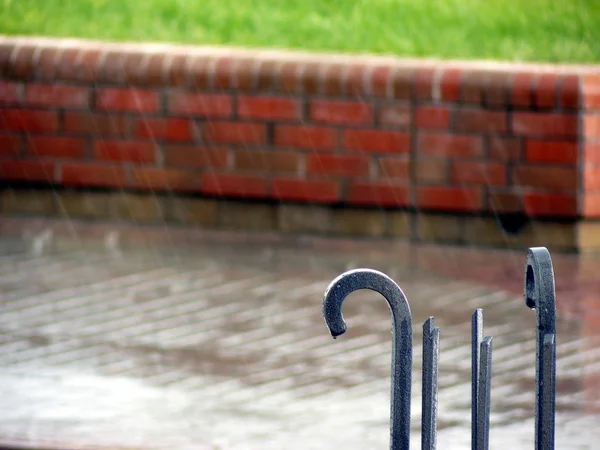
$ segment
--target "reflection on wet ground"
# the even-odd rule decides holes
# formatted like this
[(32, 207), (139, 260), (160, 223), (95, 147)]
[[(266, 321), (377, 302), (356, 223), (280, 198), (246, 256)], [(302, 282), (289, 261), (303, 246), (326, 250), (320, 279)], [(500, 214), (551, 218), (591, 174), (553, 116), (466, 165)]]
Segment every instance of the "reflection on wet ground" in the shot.
[[(0, 440), (7, 443), (65, 448), (188, 449), (382, 449), (388, 446), (390, 337), (390, 319), (385, 301), (372, 292), (354, 292), (343, 306), (349, 329), (343, 337), (332, 341), (321, 316), (322, 293), (330, 280), (348, 268), (365, 266), (384, 271), (399, 283), (410, 301), (414, 325), (413, 448), (419, 448), (421, 323), (432, 314), (441, 330), (438, 446), (447, 449), (464, 449), (470, 446), (470, 315), (475, 308), (484, 308), (485, 333), (494, 335), (491, 448), (533, 448), (533, 410), (535, 386), (535, 314), (524, 306), (520, 290), (525, 253), (495, 252), (490, 263), (472, 250), (406, 247), (403, 251), (385, 251), (386, 244), (351, 248), (293, 243), (236, 242), (216, 237), (192, 245), (174, 241), (169, 245), (149, 239), (135, 245), (97, 245), (80, 232), (75, 238), (55, 240), (38, 235), (17, 239), (6, 234), (0, 241), (0, 365)], [(554, 255), (559, 301), (557, 385), (557, 449), (588, 449), (600, 436), (600, 292), (592, 288), (598, 262)]]

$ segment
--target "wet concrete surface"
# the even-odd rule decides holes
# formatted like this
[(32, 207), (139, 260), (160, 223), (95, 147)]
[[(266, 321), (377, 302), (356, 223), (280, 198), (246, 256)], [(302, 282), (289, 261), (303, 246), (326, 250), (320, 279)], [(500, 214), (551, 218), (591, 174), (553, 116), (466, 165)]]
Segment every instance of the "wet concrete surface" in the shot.
[[(117, 229), (108, 224), (89, 234), (85, 223), (59, 239), (51, 226), (32, 228), (7, 227), (5, 221), (0, 234), (0, 396), (0, 441), (7, 445), (71, 449), (308, 449), (341, 448), (351, 450), (382, 449), (388, 446), (389, 406), (390, 317), (385, 301), (374, 292), (354, 292), (343, 305), (349, 331), (334, 342), (329, 335), (321, 315), (322, 292), (332, 279), (349, 268), (368, 267), (384, 271), (399, 283), (410, 301), (414, 324), (412, 448), (419, 448), (422, 322), (434, 315), (441, 332), (438, 448), (464, 449), (470, 446), (470, 316), (475, 308), (484, 308), (485, 334), (494, 335), (491, 448), (533, 449), (535, 374), (535, 313), (525, 307), (521, 293), (524, 253), (407, 246), (385, 243), (353, 245), (280, 239), (238, 238), (216, 234), (192, 243), (174, 238), (180, 231), (163, 230), (162, 238), (134, 227), (133, 232), (146, 237), (125, 244), (114, 237)], [(600, 262), (555, 254), (554, 259), (559, 297), (556, 441), (559, 449), (596, 449), (600, 433), (600, 297), (595, 274)]]

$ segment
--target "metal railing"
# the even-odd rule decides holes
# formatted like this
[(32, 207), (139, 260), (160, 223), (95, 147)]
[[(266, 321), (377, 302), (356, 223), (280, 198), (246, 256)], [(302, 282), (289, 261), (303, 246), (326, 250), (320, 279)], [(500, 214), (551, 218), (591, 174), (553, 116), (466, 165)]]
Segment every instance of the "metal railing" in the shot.
[[(392, 316), (392, 334), (390, 450), (408, 450), (410, 442), (412, 350), (412, 316), (406, 296), (398, 285), (385, 274), (371, 269), (356, 269), (344, 273), (332, 281), (325, 293), (323, 305), (323, 315), (331, 334), (335, 339), (347, 330), (342, 314), (342, 303), (349, 294), (359, 289), (368, 289), (378, 292), (387, 300)], [(536, 310), (537, 324), (535, 450), (554, 450), (555, 422), (555, 398), (556, 346), (555, 323), (556, 316), (554, 276), (550, 255), (546, 247), (529, 248), (526, 258), (524, 292), (525, 302), (528, 307)], [(487, 450), (489, 446), (491, 377), (492, 373), (492, 336), (483, 336), (483, 311), (478, 309), (472, 314), (472, 450)], [(431, 450), (436, 448), (436, 435), (439, 367), (439, 329), (434, 326), (434, 318), (430, 317), (423, 325), (422, 406), (422, 426), (421, 449)]]

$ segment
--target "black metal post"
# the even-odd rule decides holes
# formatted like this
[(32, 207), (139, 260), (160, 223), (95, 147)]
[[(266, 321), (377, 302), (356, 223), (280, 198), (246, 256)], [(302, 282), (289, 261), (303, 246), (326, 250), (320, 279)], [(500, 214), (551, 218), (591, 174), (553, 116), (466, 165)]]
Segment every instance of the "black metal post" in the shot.
[(553, 450), (555, 437), (555, 406), (556, 340), (556, 304), (554, 274), (551, 258), (547, 249), (542, 247), (528, 249), (525, 271), (525, 285), (524, 290), (526, 305), (530, 308), (536, 310), (537, 335), (536, 358), (536, 406), (535, 429), (535, 450)]
[(422, 386), (422, 435), (421, 446), (422, 450), (435, 450), (436, 446), (438, 395), (439, 361), (439, 329), (434, 326), (434, 318), (430, 317), (423, 325), (423, 351)]
[(369, 269), (356, 269), (345, 273), (333, 280), (325, 292), (323, 307), (323, 315), (331, 334), (335, 338), (345, 332), (347, 328), (341, 312), (342, 301), (352, 292), (361, 289), (369, 289), (380, 293), (387, 301), (392, 314), (392, 331), (393, 335), (392, 350), (391, 401), (391, 409), (390, 450), (409, 450), (410, 444), (412, 346), (412, 319), (410, 309), (406, 297), (400, 288), (393, 280), (383, 273)]

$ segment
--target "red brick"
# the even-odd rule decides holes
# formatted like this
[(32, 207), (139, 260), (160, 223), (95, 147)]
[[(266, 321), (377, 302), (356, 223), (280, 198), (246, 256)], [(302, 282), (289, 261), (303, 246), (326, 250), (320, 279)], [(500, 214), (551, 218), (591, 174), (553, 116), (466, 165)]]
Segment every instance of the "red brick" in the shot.
[(282, 200), (321, 203), (327, 203), (339, 201), (339, 187), (336, 182), (328, 180), (311, 180), (277, 178), (273, 180), (273, 196), (277, 199)]
[(411, 99), (413, 89), (412, 89), (416, 72), (415, 68), (403, 67), (398, 67), (392, 75), (393, 87), (393, 97), (396, 99), (402, 99), (407, 100)]
[(31, 110), (21, 109), (4, 109), (0, 111), (0, 129), (4, 129), (13, 131), (30, 132), (50, 132), (58, 130), (58, 116), (56, 111)]
[(448, 128), (450, 121), (450, 109), (443, 107), (427, 107), (423, 106), (416, 109), (416, 128), (426, 128), (443, 129)]
[(217, 57), (216, 62), (214, 65), (213, 81), (215, 89), (229, 89), (235, 87), (232, 82), (232, 76), (234, 72), (234, 59), (231, 57), (225, 56)]
[(241, 91), (247, 91), (252, 89), (254, 85), (255, 78), (254, 77), (254, 70), (256, 62), (252, 57), (243, 58), (237, 59), (234, 73), (232, 73), (232, 83), (236, 90)]
[(384, 207), (386, 206), (391, 207), (405, 206), (409, 204), (409, 186), (406, 184), (392, 183), (388, 182), (355, 182), (350, 184), (346, 201), (349, 203), (359, 205), (372, 205)]
[(220, 195), (236, 197), (266, 197), (268, 188), (267, 181), (263, 178), (252, 176), (229, 174), (205, 173), (201, 178), (201, 189), (203, 193), (213, 195)]
[(85, 154), (86, 141), (81, 139), (64, 137), (40, 137), (30, 136), (27, 142), (27, 152), (33, 155), (61, 158), (82, 158)]
[(521, 143), (520, 139), (514, 138), (505, 138), (494, 136), (489, 136), (488, 138), (489, 154), (489, 159), (499, 161), (517, 161), (521, 159)]
[[(279, 74), (279, 90), (289, 94), (297, 92), (302, 92), (298, 82), (298, 78), (299, 67), (302, 63), (298, 61), (294, 61), (290, 60), (285, 62), (281, 66), (281, 70)], [(260, 69), (265, 63), (261, 63), (259, 66), (258, 74), (260, 77)], [(338, 79), (337, 82), (339, 84), (341, 80)]]
[(449, 161), (445, 158), (437, 158), (425, 159), (420, 156), (415, 162), (414, 179), (415, 184), (446, 184), (449, 180)]
[(417, 188), (416, 200), (417, 207), (426, 209), (468, 212), (469, 211), (481, 211), (483, 204), (483, 191), (479, 188), (470, 188), (439, 186), (421, 186)]
[(362, 102), (338, 101), (316, 100), (311, 102), (309, 115), (311, 120), (321, 122), (346, 125), (357, 124), (369, 124), (373, 123), (374, 117), (374, 109), (372, 105)]
[(157, 91), (150, 90), (128, 89), (106, 88), (99, 89), (96, 95), (96, 104), (97, 108), (109, 111), (151, 112), (158, 112), (159, 102), (159, 96)]
[(62, 184), (69, 186), (94, 187), (103, 187), (124, 188), (127, 182), (127, 174), (124, 167), (117, 165), (94, 164), (80, 163), (71, 163), (62, 165)]
[(369, 173), (369, 158), (357, 155), (343, 155), (321, 154), (311, 154), (307, 156), (306, 167), (307, 173), (312, 174), (325, 174), (335, 176), (345, 176), (349, 177), (364, 176)]
[(420, 133), (417, 139), (417, 150), (418, 154), (424, 154), (434, 156), (459, 157), (475, 157), (483, 155), (482, 138), (473, 136), (465, 136), (443, 133)]
[(600, 190), (600, 168), (596, 167), (583, 167), (583, 182), (585, 190)]
[(409, 127), (411, 124), (411, 107), (407, 104), (397, 103), (395, 104), (382, 106), (379, 113), (379, 122), (384, 125), (388, 125), (398, 127)]
[(577, 142), (569, 141), (548, 141), (528, 139), (525, 144), (525, 160), (533, 162), (553, 163), (560, 164), (574, 164), (577, 162), (578, 154), (578, 146)]
[(0, 104), (9, 104), (16, 103), (20, 101), (20, 84), (18, 83), (2, 80), (0, 80)]
[(525, 112), (513, 114), (512, 123), (513, 133), (518, 135), (540, 137), (576, 137), (578, 133), (577, 120), (577, 115)]
[(457, 130), (462, 131), (477, 132), (502, 133), (507, 130), (507, 116), (505, 112), (495, 111), (489, 111), (477, 109), (471, 109), (467, 110), (458, 110), (455, 114), (455, 126)]
[(48, 46), (35, 55), (34, 59), (35, 67), (35, 74), (37, 78), (42, 79), (54, 80), (56, 77), (58, 57), (62, 50), (55, 46)]
[(484, 94), (489, 73), (480, 71), (464, 70), (461, 79), (461, 99), (462, 103), (479, 104), (483, 103)]
[(506, 165), (499, 163), (480, 162), (470, 161), (454, 161), (452, 168), (452, 179), (454, 184), (480, 184), (492, 186), (498, 186), (505, 185), (507, 180), (506, 173)]
[(103, 114), (83, 112), (64, 112), (64, 130), (67, 132), (77, 134), (102, 135), (114, 135), (123, 136), (129, 133), (130, 125), (130, 118), (126, 116), (122, 116), (114, 114)]
[(300, 120), (301, 116), (302, 106), (300, 101), (295, 99), (276, 97), (262, 97), (240, 96), (237, 103), (238, 115), (243, 118), (270, 120)]
[(0, 179), (8, 180), (23, 181), (50, 182), (54, 180), (55, 163), (51, 161), (20, 161), (0, 161)]
[(32, 84), (26, 85), (25, 99), (28, 104), (37, 106), (60, 107), (89, 108), (89, 89), (82, 87), (51, 84), (52, 85)]
[(511, 93), (511, 103), (516, 106), (529, 107), (533, 104), (533, 84), (536, 78), (534, 74), (530, 73), (519, 73), (514, 77)]
[(410, 179), (410, 162), (408, 157), (385, 157), (379, 159), (379, 174), (381, 178), (391, 178)]
[(294, 147), (321, 151), (328, 150), (334, 150), (337, 146), (338, 139), (337, 134), (337, 130), (330, 128), (311, 126), (276, 125), (274, 133), (274, 143), (278, 146)]
[(600, 195), (597, 193), (585, 193), (582, 200), (581, 211), (582, 216), (586, 218), (596, 218), (600, 217)]
[(183, 167), (226, 167), (228, 164), (228, 149), (220, 147), (210, 147), (187, 145), (169, 145), (164, 147), (164, 163), (166, 166)]
[[(350, 76), (344, 76), (343, 73), (350, 74), (350, 70), (348, 70), (348, 66), (343, 64), (333, 64), (328, 66), (321, 75), (321, 86), (320, 93), (327, 96), (337, 96), (344, 95), (346, 91), (344, 89), (344, 82), (346, 82), (349, 86), (354, 87), (353, 80)], [(280, 79), (280, 87), (286, 86), (285, 85), (282, 79), (286, 79), (285, 82), (288, 82), (291, 73), (283, 74), (283, 68), (279, 75)], [(286, 87), (283, 90), (287, 92), (294, 92), (294, 90)]]
[(206, 141), (211, 142), (237, 144), (265, 144), (267, 140), (267, 133), (266, 126), (262, 124), (231, 122), (209, 122), (204, 125), (204, 130), (203, 137)]
[(434, 78), (436, 74), (436, 69), (430, 68), (422, 68), (418, 69), (414, 78), (414, 95), (417, 100), (422, 100), (429, 101), (433, 99), (433, 94), (432, 96), (433, 88)]
[[(301, 87), (301, 92), (308, 94), (316, 94), (320, 92), (321, 84), (321, 74), (323, 70), (324, 63), (315, 61), (311, 62), (305, 62), (301, 70), (298, 75), (298, 80)], [(276, 70), (271, 69), (273, 81), (272, 82), (274, 86), (277, 82)], [(270, 89), (273, 87), (269, 84), (265, 83), (264, 85), (258, 85), (263, 89)], [(263, 63), (261, 69), (265, 68)], [(273, 63), (275, 61), (269, 61)]]
[(522, 166), (513, 168), (513, 182), (517, 185), (538, 188), (576, 190), (577, 186), (577, 172), (575, 168), (567, 168), (551, 166)]
[(376, 130), (346, 129), (343, 134), (343, 147), (349, 150), (366, 152), (387, 153), (408, 153), (410, 150), (410, 137), (408, 133), (394, 131)]
[(135, 135), (141, 138), (158, 139), (170, 141), (189, 141), (193, 140), (193, 124), (192, 120), (172, 118), (165, 119), (161, 118), (141, 118), (136, 120)]
[(577, 215), (577, 200), (576, 196), (558, 194), (540, 193), (526, 193), (523, 199), (524, 209), (527, 215), (534, 217), (539, 217), (543, 216), (547, 217), (562, 216), (572, 217)]
[(235, 152), (235, 161), (234, 165), (236, 169), (253, 171), (272, 172), (299, 172), (301, 156), (298, 152), (293, 151), (275, 150), (254, 150), (240, 149)]
[(596, 164), (600, 163), (600, 142), (587, 142), (583, 144), (583, 161), (586, 163), (591, 163)]
[(0, 134), (0, 155), (14, 155), (19, 153), (21, 148), (22, 142), (22, 136), (16, 136), (10, 135)]
[[(255, 80), (254, 82), (256, 91), (270, 91), (275, 89), (279, 81), (278, 74), (276, 69), (278, 64), (276, 60), (270, 59), (268, 60), (264, 60), (259, 63), (254, 75)], [(305, 70), (303, 74), (309, 79), (313, 81), (313, 87), (315, 84), (315, 80), (311, 71)], [(298, 77), (296, 85), (292, 91), (293, 92), (298, 88), (301, 90), (300, 86), (304, 85), (302, 77)]]
[(368, 86), (371, 95), (378, 97), (387, 97), (389, 94), (389, 87), (391, 83), (392, 71), (391, 67), (382, 66), (382, 67), (374, 67), (370, 74), (370, 79), (368, 82)]
[(559, 77), (555, 74), (543, 74), (538, 77), (534, 97), (536, 106), (540, 108), (553, 108), (556, 104), (558, 90), (557, 89)]
[(215, 117), (226, 118), (231, 116), (233, 109), (232, 97), (228, 95), (214, 94), (193, 94), (186, 92), (173, 92), (168, 95), (167, 102), (167, 109), (170, 114), (189, 115), (207, 117)]
[(592, 115), (588, 114), (583, 116), (583, 122), (584, 134), (585, 138), (600, 138), (600, 115)]
[(578, 75), (571, 74), (569, 75), (565, 75), (560, 83), (560, 90), (559, 94), (560, 106), (564, 109), (578, 109), (580, 101), (580, 81)]
[(489, 106), (499, 106), (504, 108), (510, 103), (509, 94), (515, 74), (511, 71), (505, 72), (502, 71), (498, 72), (489, 72), (485, 88), (485, 104)]
[(157, 191), (187, 191), (185, 192), (199, 191), (200, 185), (200, 176), (196, 173), (188, 171), (174, 169), (152, 168), (135, 168), (133, 171), (133, 188)]
[(441, 80), (441, 93), (442, 101), (449, 102), (457, 102), (459, 98), (460, 90), (460, 82), (462, 75), (462, 71), (459, 69), (449, 69), (444, 71)]
[(126, 161), (139, 163), (155, 161), (155, 148), (154, 144), (148, 142), (132, 141), (98, 140), (94, 142), (94, 157), (99, 160), (118, 161)]
[(28, 79), (33, 76), (36, 68), (35, 59), (34, 57), (39, 50), (38, 46), (34, 44), (27, 44), (14, 49), (11, 56), (11, 63), (8, 68), (10, 76), (20, 79)]
[(600, 108), (600, 75), (595, 73), (593, 74), (586, 74), (582, 76), (581, 81), (581, 88), (582, 102), (585, 109), (596, 109)]
[(145, 73), (140, 74), (144, 79), (143, 83), (152, 86), (184, 86), (188, 85), (190, 76), (189, 65), (191, 59), (191, 55), (185, 55), (181, 54), (171, 55), (167, 52), (151, 55), (147, 60)]

